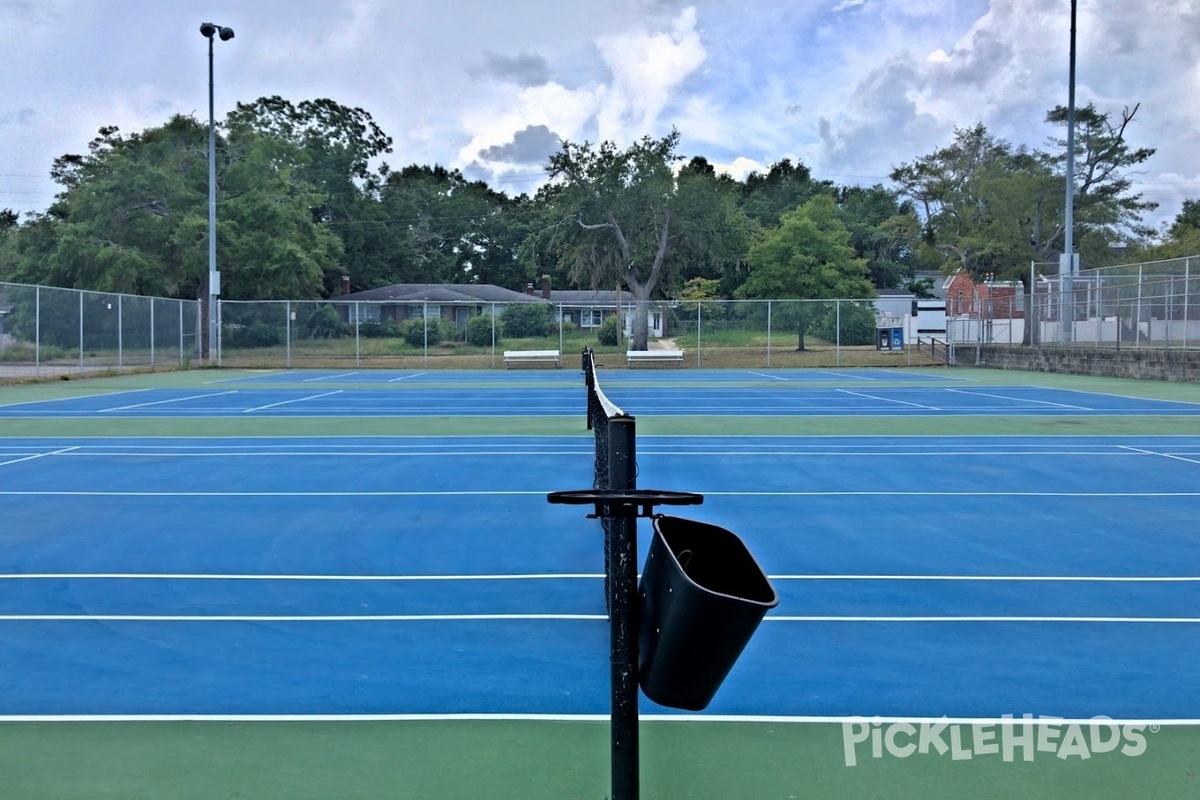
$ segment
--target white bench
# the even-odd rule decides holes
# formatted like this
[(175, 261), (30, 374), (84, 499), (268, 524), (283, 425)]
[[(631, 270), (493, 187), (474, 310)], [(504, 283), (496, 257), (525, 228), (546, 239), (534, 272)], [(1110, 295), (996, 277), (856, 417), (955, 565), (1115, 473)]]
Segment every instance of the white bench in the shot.
[(674, 362), (682, 366), (684, 355), (684, 351), (680, 350), (671, 350), (659, 349), (661, 350), (627, 351), (627, 363), (629, 367), (633, 367), (637, 363)]
[(504, 351), (504, 360), (507, 369), (517, 364), (527, 364), (548, 363), (559, 369), (561, 365), (561, 354), (559, 350), (529, 350), (525, 351)]

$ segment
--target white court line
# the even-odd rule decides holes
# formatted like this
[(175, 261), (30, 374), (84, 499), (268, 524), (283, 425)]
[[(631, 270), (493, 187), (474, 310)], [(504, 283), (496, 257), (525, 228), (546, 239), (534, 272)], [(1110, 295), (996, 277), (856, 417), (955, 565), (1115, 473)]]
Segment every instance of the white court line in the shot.
[(411, 375), (403, 376), (388, 380), (389, 383), (401, 381), (423, 376), (429, 373), (426, 372), (422, 372)]
[(1096, 409), (1041, 400), (1021, 398), (1017, 397), (1006, 396), (977, 391), (967, 391), (959, 389), (949, 388), (945, 388), (944, 391), (971, 396), (980, 396), (1020, 403), (1033, 403), (1068, 409), (1086, 411), (1095, 411)]
[(968, 623), (1073, 623), (1096, 624), (1200, 624), (1200, 617), (1082, 617), (1060, 616), (1041, 617), (1035, 616), (773, 616), (768, 613), (763, 622), (825, 622), (848, 623), (943, 623), (947, 622)]
[(1200, 576), (993, 576), (955, 575), (893, 575), (819, 574), (782, 574), (768, 576), (772, 580), (821, 581), (829, 580), (840, 581), (887, 581), (1008, 582), (1069, 582), (1092, 583), (1200, 583)]
[(1119, 445), (1120, 448), (1141, 454), (1157, 456), (1193, 464), (1200, 464), (1200, 460), (1187, 458), (1177, 455), (1146, 450), (1131, 446), (1123, 445)]
[[(128, 714), (0, 715), (0, 722), (193, 722), (401, 722), (486, 721), (594, 722), (607, 724), (611, 719), (610, 714), (477, 713), (384, 714)], [(804, 724), (821, 724), (838, 725), (867, 722), (883, 724), (906, 723), (917, 725), (924, 723), (955, 725), (1023, 725), (1053, 727), (1096, 724), (1097, 719), (1076, 719), (1041, 716), (958, 717), (816, 716), (726, 715), (712, 714), (640, 714), (639, 721), (646, 722)], [(1200, 719), (1104, 719), (1100, 721), (1107, 725), (1174, 726), (1200, 726)]]
[(237, 390), (223, 391), (225, 392), (209, 393), (189, 396), (148, 402), (104, 409), (100, 409), (98, 413), (128, 410), (132, 409), (197, 399), (223, 396), (237, 393)]
[(767, 378), (775, 380), (787, 382), (790, 379), (783, 377), (763, 373), (755, 372), (749, 372), (748, 374), (759, 377)]
[(328, 380), (332, 380), (340, 378), (353, 376), (359, 374), (357, 371), (327, 376), (321, 376), (319, 377), (306, 379), (301, 382), (318, 382)]
[(26, 405), (35, 405), (45, 403), (51, 403), (99, 398), (104, 398), (122, 395), (142, 392), (153, 391), (153, 389), (147, 388), (143, 389), (138, 389), (94, 394), (26, 401), (4, 404), (0, 404), (0, 408), (9, 408)]
[(0, 580), (178, 580), (279, 581), (411, 582), (436, 581), (483, 581), (581, 579), (595, 580), (604, 578), (602, 573), (522, 574), (408, 575), (297, 575), (275, 574), (196, 574), (192, 573), (170, 574), (138, 573), (42, 573), (38, 574), (0, 574)]
[[(471, 497), (546, 496), (551, 490), (475, 490), (431, 491), (197, 491), (98, 491), (76, 490), (38, 490), (22, 491), (2, 490), (0, 496), (87, 496), (110, 497), (401, 497)], [(1200, 492), (1087, 492), (911, 491), (860, 490), (856, 491), (702, 491), (698, 493), (708, 496), (751, 497), (1011, 497), (1137, 498), (1200, 497)]]
[[(445, 452), (418, 451), (406, 449), (364, 451), (308, 450), (262, 450), (182, 451), (178, 448), (154, 450), (150, 447), (139, 450), (116, 448), (77, 452), (74, 456), (95, 458), (144, 457), (169, 458), (333, 457), (370, 458), (382, 457), (441, 458), (460, 456), (529, 456), (586, 455), (593, 452), (592, 447), (581, 444), (575, 447), (530, 449), (456, 450)], [(1128, 458), (1137, 453), (1136, 448), (1129, 448), (1130, 452), (1054, 451), (951, 451), (940, 453), (929, 451), (890, 451), (792, 450), (788, 449), (743, 451), (731, 450), (678, 450), (642, 448), (640, 454), (646, 456), (732, 456), (748, 458), (815, 457), (877, 458), (886, 457), (920, 458), (987, 457), (1024, 457), (1087, 456), (1091, 458), (1117, 457)]]
[[(1084, 394), (1093, 396), (1110, 397), (1147, 402), (1154, 402), (1189, 405), (1200, 405), (1200, 403), (1193, 401), (1126, 395), (1106, 392), (1097, 392), (1086, 390), (1054, 387), (1036, 386), (1031, 386), (1028, 388), (1046, 389), (1063, 392), (1068, 392)], [(1123, 412), (1115, 412), (1119, 414)]]
[(0, 615), (0, 622), (71, 622), (84, 621), (119, 622), (355, 622), (488, 621), (608, 621), (607, 614), (419, 614), (397, 615), (82, 615)]
[(880, 397), (865, 393), (840, 388), (834, 390), (842, 393), (874, 400), (906, 405), (933, 411), (940, 411), (940, 408), (912, 402)]
[[(18, 573), (0, 575), (0, 581), (83, 580), (164, 580), (231, 581), (356, 582), (391, 582), (593, 580), (604, 579), (603, 573), (466, 574), (424, 575), (242, 574), (225, 573)], [(778, 574), (767, 576), (772, 581), (869, 581), (1028, 582), (1131, 583), (1200, 583), (1200, 576), (1069, 576), (919, 575), (823, 574)]]
[(293, 403), (302, 402), (313, 400), (342, 393), (345, 390), (336, 390), (316, 395), (282, 401), (253, 408), (245, 409), (240, 413), (249, 413), (277, 407)]
[[(529, 621), (608, 621), (607, 614), (567, 614), (547, 613), (499, 614), (417, 614), (395, 615), (176, 615), (54, 614), (0, 615), (0, 622), (249, 622), (255, 623), (372, 622)], [(1041, 616), (789, 616), (768, 614), (763, 621), (777, 623), (791, 622), (876, 623), (1061, 623), (1099, 624), (1200, 624), (1199, 617), (1103, 617)]]
[[(194, 714), (0, 715), (0, 722), (13, 723), (64, 722), (238, 722), (256, 723), (277, 722), (404, 722), (483, 721), (585, 722), (608, 723), (611, 719), (610, 714), (477, 713), (382, 714)], [(869, 722), (883, 724), (907, 723), (917, 725), (928, 723), (955, 725), (1021, 725), (1053, 727), (1096, 724), (1096, 719), (1075, 719), (1043, 716), (955, 717), (821, 716), (722, 715), (718, 714), (640, 714), (638, 720), (645, 722), (800, 724), (820, 724), (839, 725)], [(1123, 727), (1128, 725), (1178, 727), (1200, 726), (1200, 719), (1126, 719), (1104, 718), (1101, 723)]]
[(878, 382), (877, 378), (869, 376), (857, 375), (837, 372), (835, 371), (822, 370), (820, 374), (827, 374), (839, 377), (848, 378), (870, 382)]
[(50, 452), (40, 453), (35, 454), (7, 461), (0, 462), (0, 467), (29, 461), (42, 458), (48, 456), (53, 456), (68, 453), (79, 448), (77, 446), (73, 446)]

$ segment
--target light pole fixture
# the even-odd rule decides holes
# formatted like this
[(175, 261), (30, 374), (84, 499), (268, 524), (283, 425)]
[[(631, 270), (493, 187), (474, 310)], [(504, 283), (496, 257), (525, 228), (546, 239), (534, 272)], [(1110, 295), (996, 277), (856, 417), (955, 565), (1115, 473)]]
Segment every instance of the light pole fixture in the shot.
[(223, 42), (234, 38), (234, 32), (232, 28), (205, 22), (200, 25), (200, 32), (208, 41), (208, 82), (209, 117), (208, 140), (208, 226), (209, 232), (208, 255), (208, 358), (210, 365), (215, 364), (218, 350), (217, 299), (220, 294), (220, 275), (217, 269), (216, 250), (216, 189), (213, 51), (214, 36), (218, 36)]

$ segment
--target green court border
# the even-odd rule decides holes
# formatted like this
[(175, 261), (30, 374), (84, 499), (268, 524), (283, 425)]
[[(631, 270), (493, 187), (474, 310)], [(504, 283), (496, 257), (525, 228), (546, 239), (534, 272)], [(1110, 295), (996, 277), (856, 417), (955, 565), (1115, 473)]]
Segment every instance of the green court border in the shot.
[[(5, 800), (212, 800), (216, 798), (372, 800), (383, 798), (508, 798), (528, 800), (608, 797), (608, 723), (591, 720), (495, 720), (348, 721), (0, 722), (0, 776)], [(1200, 788), (1200, 737), (1196, 728), (1165, 726), (1145, 733), (1145, 752), (1131, 758), (1118, 750), (1059, 757), (1057, 752), (1033, 752), (1029, 762), (1018, 748), (1009, 762), (999, 753), (961, 757), (970, 747), (969, 732), (962, 730), (963, 751), (940, 754), (933, 747), (898, 758), (883, 748), (881, 758), (871, 757), (869, 741), (858, 746), (854, 766), (847, 766), (845, 734), (841, 723), (641, 721), (641, 795), (646, 798), (733, 800), (750, 799), (904, 798), (1006, 800), (1013, 798), (1145, 798), (1194, 797)], [(1069, 735), (1065, 725), (1058, 727), (1059, 740)], [(949, 748), (950, 732), (940, 737)]]
[[(0, 720), (0, 796), (7, 800), (207, 800), (229, 798), (362, 800), (381, 798), (604, 798), (608, 787), (608, 726), (599, 719), (242, 720)], [(1146, 734), (1146, 752), (1134, 758), (1111, 752), (1064, 758), (1040, 751), (1032, 762), (982, 755), (956, 760), (950, 754), (870, 757), (867, 745), (859, 746), (856, 766), (846, 766), (844, 730), (838, 721), (671, 721), (655, 719), (641, 723), (643, 798), (741, 798), (981, 798), (1106, 798), (1196, 796), (1200, 791), (1200, 726), (1168, 726)], [(639, 418), (640, 435), (1159, 435), (1200, 434), (1200, 417), (657, 417)], [(0, 436), (350, 436), (587, 434), (581, 418), (463, 418), (93, 419), (0, 419)], [(956, 368), (945, 376), (991, 386), (1035, 385), (1200, 403), (1200, 385)], [(253, 373), (202, 371), (0, 386), (0, 404), (141, 388), (200, 388), (208, 381)], [(488, 381), (478, 386), (536, 388), (536, 384)]]

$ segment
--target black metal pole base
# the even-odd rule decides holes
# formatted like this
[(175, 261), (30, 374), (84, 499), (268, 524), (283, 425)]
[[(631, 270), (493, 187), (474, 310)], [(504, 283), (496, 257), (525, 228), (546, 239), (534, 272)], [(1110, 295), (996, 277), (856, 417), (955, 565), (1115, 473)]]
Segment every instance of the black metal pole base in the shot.
[(638, 517), (652, 517), (654, 505), (693, 505), (702, 503), (703, 496), (695, 493), (649, 490), (593, 490), (549, 492), (547, 499), (552, 504), (594, 505), (594, 513), (588, 516), (610, 519), (609, 559), (606, 566), (610, 631), (611, 693), (611, 766), (612, 800), (639, 800), (638, 694), (637, 563), (636, 521)]

